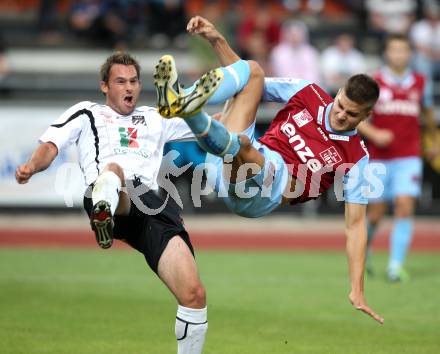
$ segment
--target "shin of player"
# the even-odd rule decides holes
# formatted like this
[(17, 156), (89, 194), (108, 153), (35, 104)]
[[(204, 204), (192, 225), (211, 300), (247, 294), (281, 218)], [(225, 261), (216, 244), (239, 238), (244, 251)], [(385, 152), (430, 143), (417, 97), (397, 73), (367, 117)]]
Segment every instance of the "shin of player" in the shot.
[(178, 116), (184, 118), (186, 122), (193, 132), (200, 146), (206, 151), (217, 156), (236, 155), (240, 148), (240, 140), (237, 134), (229, 132), (225, 127), (202, 110), (202, 106), (206, 103), (213, 104), (223, 103), (241, 91), (248, 81), (251, 73), (249, 63), (243, 60), (239, 60), (230, 65), (210, 71), (204, 75), (192, 86), (184, 91), (180, 86), (174, 60), (170, 55), (164, 55), (156, 68), (155, 83), (159, 98), (158, 102), (159, 110), (163, 116), (173, 117)]

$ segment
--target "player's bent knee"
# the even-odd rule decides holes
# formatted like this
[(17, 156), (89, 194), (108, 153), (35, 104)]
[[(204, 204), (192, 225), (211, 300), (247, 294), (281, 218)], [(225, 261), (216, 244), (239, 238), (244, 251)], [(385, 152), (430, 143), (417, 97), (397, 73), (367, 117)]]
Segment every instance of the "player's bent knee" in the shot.
[(105, 169), (105, 170), (113, 172), (118, 175), (121, 179), (122, 180), (124, 180), (124, 173), (122, 167), (118, 164), (114, 162), (110, 162), (106, 164)]
[(240, 149), (236, 157), (236, 158), (240, 160), (247, 161), (250, 154), (253, 148), (249, 138), (245, 135), (240, 135), (239, 138), (240, 145)]
[(248, 136), (241, 134), (243, 135), (239, 135), (240, 146), (243, 151), (245, 151), (249, 150), (252, 146), (251, 142)]
[(404, 207), (400, 208), (396, 208), (394, 214), (395, 217), (400, 219), (403, 218), (409, 218), (413, 216), (413, 211), (411, 207)]
[(188, 286), (179, 302), (183, 306), (193, 308), (202, 308), (206, 306), (206, 293), (205, 289), (201, 283), (198, 282), (193, 284), (188, 285)]
[(373, 225), (377, 225), (381, 220), (382, 219), (382, 215), (378, 213), (368, 213), (368, 222)]
[(263, 68), (260, 66), (258, 62), (251, 60), (248, 61), (250, 67), (251, 77), (255, 79), (257, 78), (264, 79), (264, 75), (265, 75)]
[(414, 210), (414, 200), (410, 197), (404, 197), (402, 198), (397, 198), (395, 202), (394, 212), (394, 216), (397, 218), (409, 218), (413, 216)]
[(116, 173), (121, 172), (123, 171), (121, 167), (118, 163), (112, 162), (110, 162), (106, 164), (105, 169)]

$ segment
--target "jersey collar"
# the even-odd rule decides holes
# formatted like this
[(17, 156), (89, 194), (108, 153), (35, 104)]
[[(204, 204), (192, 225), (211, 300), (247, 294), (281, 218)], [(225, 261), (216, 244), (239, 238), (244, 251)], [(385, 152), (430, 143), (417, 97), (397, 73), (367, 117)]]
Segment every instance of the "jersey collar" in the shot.
[(385, 82), (391, 85), (394, 85), (402, 87), (410, 87), (414, 82), (414, 77), (412, 71), (409, 69), (406, 70), (402, 76), (398, 76), (392, 72), (390, 68), (386, 66), (381, 70), (383, 78)]

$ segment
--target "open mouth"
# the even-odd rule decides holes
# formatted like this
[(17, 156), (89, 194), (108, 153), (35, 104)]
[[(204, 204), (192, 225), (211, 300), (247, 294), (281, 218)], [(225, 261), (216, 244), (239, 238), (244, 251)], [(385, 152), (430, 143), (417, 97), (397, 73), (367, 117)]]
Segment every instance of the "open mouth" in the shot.
[(127, 96), (125, 97), (124, 98), (124, 102), (127, 104), (132, 104), (133, 100), (133, 96)]

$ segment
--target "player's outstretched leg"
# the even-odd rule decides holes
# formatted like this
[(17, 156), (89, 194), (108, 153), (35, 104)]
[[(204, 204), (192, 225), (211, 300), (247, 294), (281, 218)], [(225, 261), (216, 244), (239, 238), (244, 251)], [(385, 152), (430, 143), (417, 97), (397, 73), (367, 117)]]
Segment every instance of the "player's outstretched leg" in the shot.
[(171, 55), (164, 55), (156, 66), (156, 72), (154, 76), (154, 83), (156, 88), (158, 109), (159, 113), (165, 118), (180, 117), (185, 118), (199, 111), (208, 99), (215, 91), (216, 88), (223, 77), (222, 72), (218, 69), (210, 71), (203, 75), (197, 82), (193, 89), (186, 95), (178, 81), (178, 76), (174, 60)]
[(416, 198), (410, 195), (397, 195), (394, 200), (394, 226), (390, 238), (390, 257), (388, 267), (388, 279), (393, 282), (398, 281), (409, 281), (409, 276), (403, 267), (405, 259), (410, 247), (413, 231), (413, 218)]
[(207, 152), (217, 156), (237, 155), (240, 149), (240, 139), (236, 133), (230, 133), (223, 124), (213, 119), (201, 109), (208, 100), (215, 102), (222, 102), (240, 92), (247, 83), (251, 75), (251, 69), (248, 62), (240, 60), (224, 68), (219, 68), (211, 71), (202, 76), (191, 88), (185, 91), (185, 95), (182, 96), (182, 89), (178, 82), (174, 60), (170, 55), (163, 56), (156, 68), (155, 83), (158, 96), (158, 104), (159, 112), (162, 116), (169, 117), (178, 116), (184, 118), (188, 125), (194, 133), (200, 146)]
[(158, 263), (158, 274), (160, 278), (167, 286), (176, 298), (178, 303), (175, 325), (175, 333), (177, 341), (177, 354), (200, 354), (202, 351), (208, 327), (206, 296), (204, 287), (199, 277), (194, 257), (188, 246), (180, 236), (176, 236), (169, 241)]
[(243, 60), (239, 60), (230, 65), (212, 70), (205, 74), (190, 87), (184, 90), (179, 82), (178, 75), (174, 59), (171, 55), (164, 55), (156, 66), (156, 71), (154, 77), (154, 81), (157, 93), (157, 104), (159, 112), (164, 118), (180, 117), (184, 118), (191, 114), (197, 113), (205, 103), (212, 104), (221, 104), (241, 91), (248, 82), (250, 75), (250, 67), (248, 62)]
[(114, 216), (119, 203), (119, 193), (122, 187), (122, 178), (116, 173), (114, 171), (122, 173), (122, 171), (117, 164), (110, 163), (98, 177), (94, 184), (92, 191), (92, 198), (93, 208), (90, 217), (90, 221), (93, 232), (94, 231), (97, 243), (101, 248), (106, 249), (111, 247), (113, 242), (113, 225), (114, 227), (113, 216)]
[(409, 275), (403, 267), (405, 258), (410, 246), (413, 230), (413, 220), (409, 218), (402, 218), (394, 220), (394, 226), (390, 238), (390, 257), (387, 271), (388, 275), (388, 279), (392, 282), (396, 282), (400, 281), (404, 282), (409, 280)]

